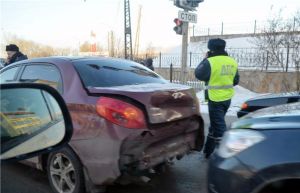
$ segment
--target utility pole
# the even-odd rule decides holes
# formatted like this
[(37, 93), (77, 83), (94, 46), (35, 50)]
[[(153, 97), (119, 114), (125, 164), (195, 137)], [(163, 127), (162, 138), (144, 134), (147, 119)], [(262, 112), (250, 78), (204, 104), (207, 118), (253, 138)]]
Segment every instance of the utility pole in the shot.
[(134, 55), (137, 59), (138, 57), (139, 47), (140, 35), (140, 31), (141, 17), (142, 7), (140, 4), (139, 8), (138, 15), (137, 25), (135, 38), (134, 51)]
[(132, 43), (131, 26), (130, 9), (130, 7), (129, 0), (124, 0), (124, 29), (125, 45), (124, 49), (125, 53), (125, 59), (129, 59), (132, 60)]
[[(182, 42), (181, 59), (181, 72), (180, 79), (181, 83), (184, 83), (185, 81), (185, 77), (187, 77), (187, 63), (188, 41), (188, 27), (189, 23), (187, 22), (183, 22), (183, 24), (182, 31), (183, 29), (182, 38)], [(185, 11), (187, 11), (186, 9)]]
[(173, 29), (178, 35), (182, 35), (182, 41), (181, 62), (181, 66), (180, 81), (181, 83), (185, 83), (185, 77), (187, 77), (187, 73), (188, 73), (187, 69), (187, 65), (188, 45), (188, 40), (189, 36), (188, 32), (189, 22), (193, 23), (197, 23), (197, 14), (189, 12), (190, 11), (195, 11), (199, 4), (200, 3), (204, 1), (205, 0), (174, 0), (174, 5), (177, 7), (184, 9), (184, 11), (179, 11), (178, 14), (178, 18), (175, 18), (174, 21), (176, 25)]

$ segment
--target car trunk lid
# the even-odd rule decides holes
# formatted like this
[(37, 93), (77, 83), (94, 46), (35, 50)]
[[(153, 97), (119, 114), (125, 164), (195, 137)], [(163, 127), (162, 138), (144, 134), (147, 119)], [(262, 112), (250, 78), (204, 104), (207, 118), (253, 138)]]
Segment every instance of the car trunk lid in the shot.
[(164, 84), (156, 83), (150, 83), (148, 84), (130, 85), (111, 87), (88, 87), (87, 89), (90, 94), (95, 95), (115, 95), (119, 97), (127, 97), (134, 100), (139, 102), (145, 107), (146, 113), (150, 124), (155, 124), (173, 121), (189, 117), (199, 114), (199, 106), (197, 98), (195, 92), (192, 88), (187, 86), (169, 83)]

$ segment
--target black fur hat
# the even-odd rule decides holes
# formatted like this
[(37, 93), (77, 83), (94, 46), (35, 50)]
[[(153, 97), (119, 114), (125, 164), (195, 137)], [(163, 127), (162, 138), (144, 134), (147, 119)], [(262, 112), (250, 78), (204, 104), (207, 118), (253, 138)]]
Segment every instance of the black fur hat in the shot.
[(224, 51), (226, 46), (226, 42), (222, 39), (218, 38), (214, 39), (210, 39), (208, 42), (208, 49), (211, 51)]
[(6, 46), (6, 51), (14, 51), (18, 52), (19, 51), (19, 47), (14, 44), (10, 44)]

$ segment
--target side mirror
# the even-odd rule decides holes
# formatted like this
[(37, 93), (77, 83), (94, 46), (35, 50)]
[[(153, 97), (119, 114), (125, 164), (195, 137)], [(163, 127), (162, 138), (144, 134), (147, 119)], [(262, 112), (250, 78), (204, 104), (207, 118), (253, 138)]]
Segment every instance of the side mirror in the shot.
[(44, 153), (53, 151), (63, 146), (71, 140), (73, 128), (69, 112), (65, 103), (61, 95), (53, 88), (47, 85), (31, 83), (9, 83), (0, 85), (1, 91), (0, 99), (1, 107), (0, 115), (1, 141), (1, 162), (16, 161), (29, 158)]

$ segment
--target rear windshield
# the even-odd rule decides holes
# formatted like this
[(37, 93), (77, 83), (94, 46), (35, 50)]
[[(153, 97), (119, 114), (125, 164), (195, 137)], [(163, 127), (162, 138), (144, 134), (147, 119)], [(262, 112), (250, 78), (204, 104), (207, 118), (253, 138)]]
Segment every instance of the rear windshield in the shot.
[(89, 60), (73, 61), (74, 65), (82, 80), (86, 88), (87, 87), (108, 87), (130, 85), (135, 85), (147, 83), (164, 83), (168, 82), (158, 75), (142, 65), (134, 62), (124, 60), (112, 59), (102, 59), (97, 60)]

